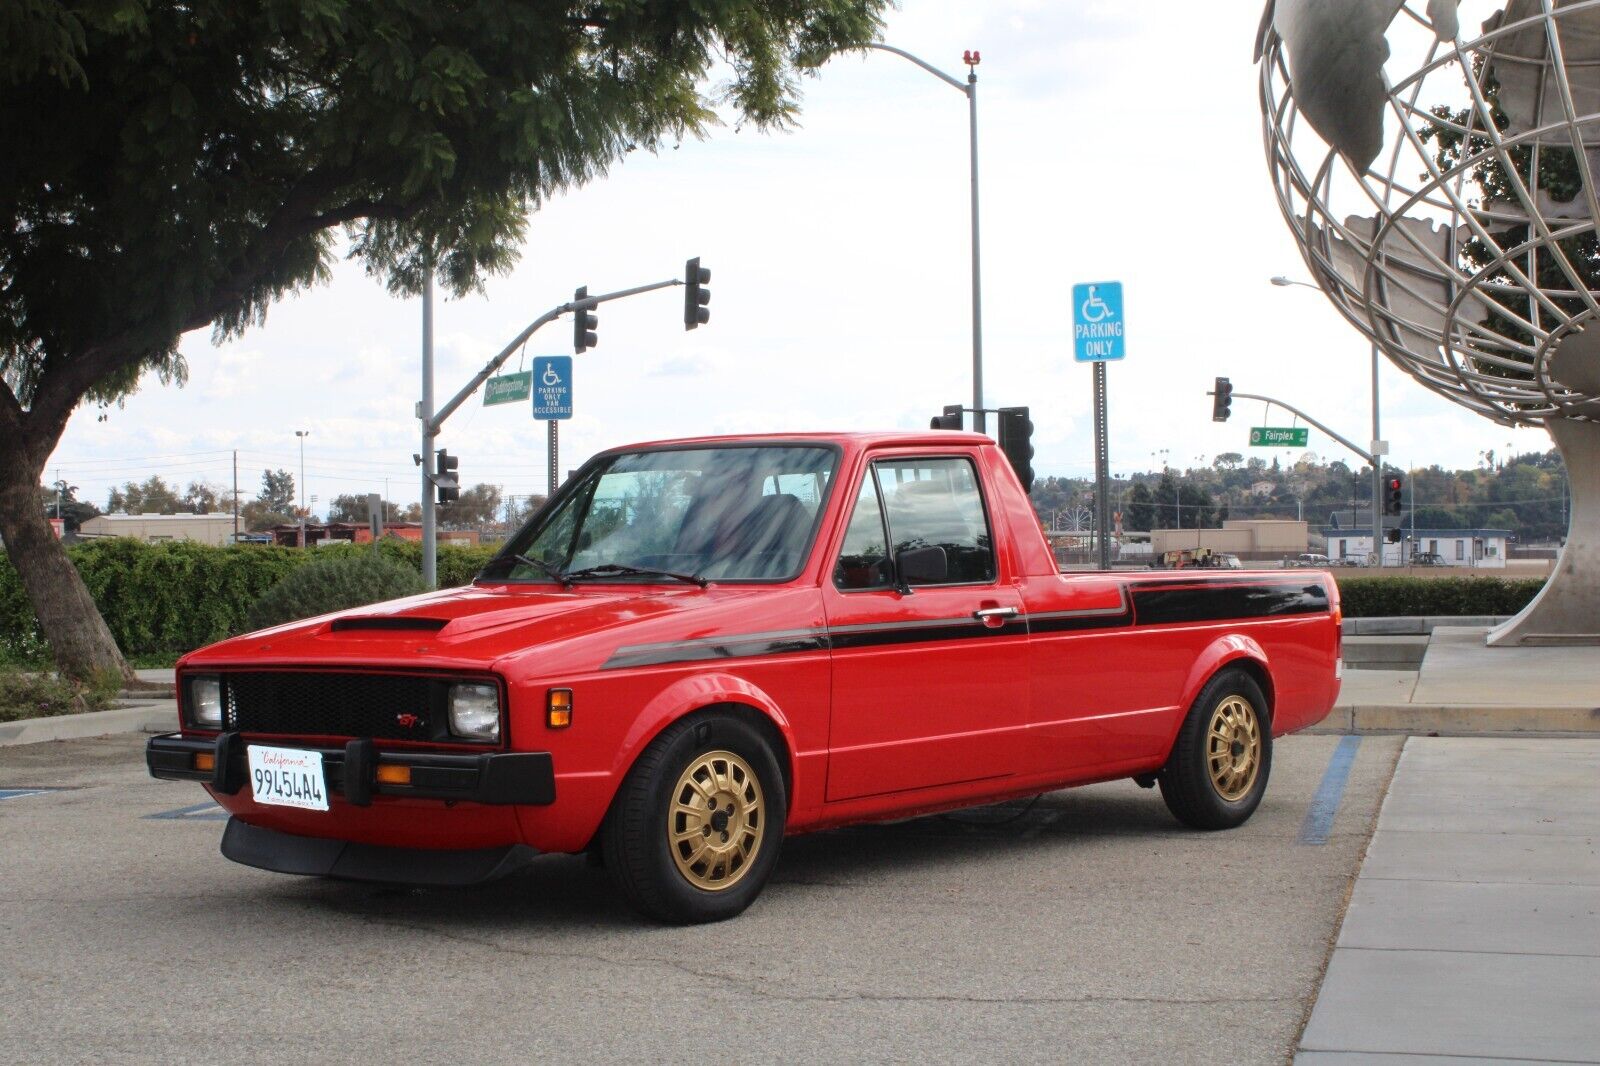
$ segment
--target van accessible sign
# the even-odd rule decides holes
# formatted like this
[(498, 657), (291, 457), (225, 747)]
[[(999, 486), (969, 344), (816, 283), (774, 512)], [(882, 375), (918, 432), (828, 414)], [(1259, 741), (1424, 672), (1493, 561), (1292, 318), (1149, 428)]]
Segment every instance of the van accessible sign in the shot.
[(1077, 284), (1073, 288), (1073, 327), (1075, 358), (1077, 362), (1100, 362), (1123, 359), (1125, 355), (1122, 285), (1119, 281)]

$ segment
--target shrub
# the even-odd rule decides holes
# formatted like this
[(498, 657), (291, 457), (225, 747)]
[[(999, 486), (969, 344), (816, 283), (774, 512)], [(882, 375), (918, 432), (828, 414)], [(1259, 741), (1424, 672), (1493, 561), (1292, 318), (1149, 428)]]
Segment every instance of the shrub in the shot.
[(369, 550), (317, 558), (301, 567), (258, 598), (246, 614), (245, 629), (259, 629), (299, 619), (415, 594), (426, 591), (419, 572)]
[(50, 674), (36, 674), (0, 669), (0, 722), (6, 722), (99, 710), (108, 706), (118, 689), (118, 679), (113, 676), (89, 685), (82, 685), (60, 679)]
[(1514, 615), (1529, 603), (1545, 583), (1540, 579), (1506, 579), (1495, 577), (1448, 577), (1442, 578), (1351, 576), (1334, 573), (1341, 595), (1343, 614), (1348, 617)]

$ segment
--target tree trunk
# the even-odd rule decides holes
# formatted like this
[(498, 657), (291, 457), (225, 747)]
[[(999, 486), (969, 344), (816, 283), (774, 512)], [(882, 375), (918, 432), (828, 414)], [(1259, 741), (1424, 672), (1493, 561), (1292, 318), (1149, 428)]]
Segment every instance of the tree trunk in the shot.
[[(6, 553), (18, 574), (62, 675), (87, 683), (113, 675), (125, 683), (137, 682), (88, 590), (40, 508), (37, 493), (42, 462), (32, 462), (29, 452), (42, 452), (21, 439), (0, 444), (0, 535), (4, 540)], [(41, 450), (46, 457), (55, 441)]]

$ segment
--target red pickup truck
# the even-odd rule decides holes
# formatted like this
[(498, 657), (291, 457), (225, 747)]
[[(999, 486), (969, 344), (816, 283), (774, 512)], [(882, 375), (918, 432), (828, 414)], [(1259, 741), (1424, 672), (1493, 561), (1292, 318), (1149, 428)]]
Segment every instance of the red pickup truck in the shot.
[(1127, 776), (1159, 789), (1175, 817), (1198, 829), (1238, 826), (1262, 800), (1275, 737), (1321, 721), (1338, 695), (1341, 651), (1337, 587), (1321, 572), (1060, 573), (1024, 492), (999, 448), (980, 434), (926, 432), (752, 436), (675, 441), (609, 450), (587, 463), (469, 585), (242, 635), (186, 655), (178, 665), (182, 732), (152, 738), (146, 760), (155, 777), (199, 781), (231, 816), (221, 844), (226, 857), (270, 871), (429, 884), (472, 884), (511, 871), (542, 853), (593, 853), (607, 866), (624, 896), (644, 914), (673, 922), (725, 919), (747, 908), (772, 872), (784, 835), (1024, 796)]

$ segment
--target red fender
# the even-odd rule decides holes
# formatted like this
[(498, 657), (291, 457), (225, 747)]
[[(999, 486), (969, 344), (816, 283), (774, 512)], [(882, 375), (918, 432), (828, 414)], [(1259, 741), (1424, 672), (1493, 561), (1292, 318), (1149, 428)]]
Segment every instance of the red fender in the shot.
[[(619, 747), (611, 768), (612, 777), (618, 782), (644, 749), (663, 731), (674, 722), (705, 707), (722, 703), (737, 703), (752, 707), (767, 717), (784, 738), (790, 782), (798, 781), (798, 768), (795, 761), (796, 743), (791, 724), (776, 703), (766, 693), (743, 678), (724, 673), (710, 673), (682, 677), (661, 691), (641, 709)], [(792, 810), (794, 797), (791, 793), (789, 799)]]
[[(1209, 679), (1231, 662), (1246, 659), (1251, 660), (1265, 672), (1268, 678), (1272, 677), (1271, 665), (1265, 652), (1253, 638), (1238, 634), (1231, 634), (1215, 639), (1195, 660), (1185, 681), (1181, 705), (1185, 714)], [(1269, 695), (1272, 686), (1268, 684)]]

